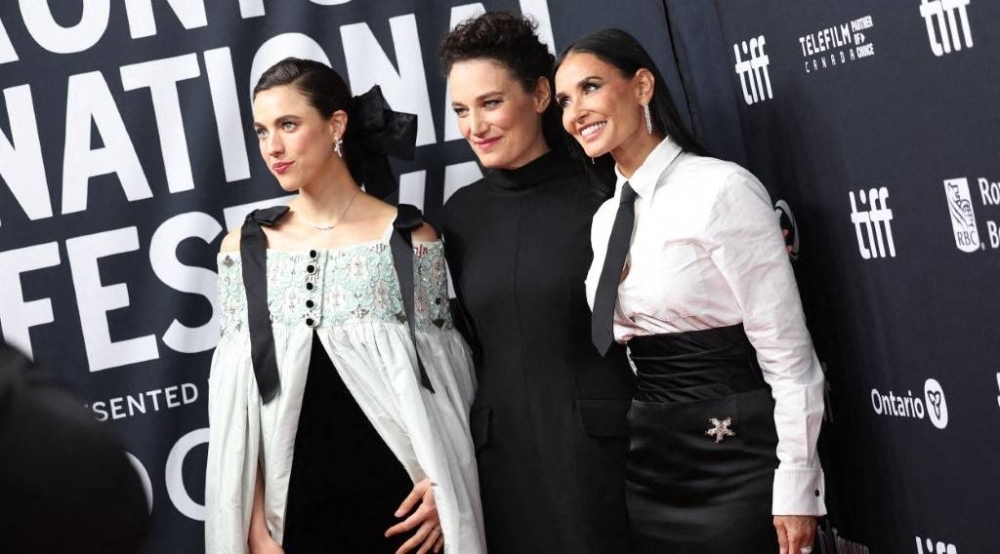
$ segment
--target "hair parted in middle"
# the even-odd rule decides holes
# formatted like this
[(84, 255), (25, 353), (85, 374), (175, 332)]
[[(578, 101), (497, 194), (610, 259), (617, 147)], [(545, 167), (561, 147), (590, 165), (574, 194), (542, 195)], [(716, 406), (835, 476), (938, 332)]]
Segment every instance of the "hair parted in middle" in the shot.
[[(649, 106), (653, 128), (660, 133), (669, 137), (685, 151), (700, 155), (707, 155), (705, 150), (697, 141), (684, 125), (677, 110), (663, 76), (646, 50), (633, 36), (623, 30), (607, 28), (592, 32), (574, 41), (561, 52), (555, 64), (556, 71), (569, 55), (576, 53), (588, 53), (613, 66), (627, 79), (633, 78), (640, 69), (646, 69), (652, 74), (654, 79), (653, 96)], [(593, 167), (577, 142), (568, 141), (571, 151), (582, 160), (587, 159), (588, 169), (607, 172), (607, 168)], [(610, 155), (600, 157), (610, 159)], [(603, 160), (606, 166), (610, 161)]]

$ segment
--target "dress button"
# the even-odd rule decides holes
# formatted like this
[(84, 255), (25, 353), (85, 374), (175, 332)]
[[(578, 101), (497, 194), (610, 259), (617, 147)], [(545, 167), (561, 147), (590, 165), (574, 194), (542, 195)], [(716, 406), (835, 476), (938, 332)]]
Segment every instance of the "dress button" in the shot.
[(306, 285), (306, 289), (311, 291), (314, 287), (313, 283), (309, 282), (307, 282)]
[(306, 307), (311, 309), (312, 308), (313, 308), (315, 304), (313, 300), (307, 300), (306, 303)]
[(820, 496), (820, 492), (818, 489), (814, 491), (815, 496), (818, 497)]
[(309, 254), (311, 258), (317, 258), (318, 256), (318, 252), (315, 250), (310, 250)]
[(311, 318), (307, 318), (305, 321), (306, 325), (310, 327), (314, 327), (314, 325), (315, 321)]
[(308, 273), (312, 274), (315, 270), (315, 266), (311, 264), (309, 265), (308, 265), (306, 269)]

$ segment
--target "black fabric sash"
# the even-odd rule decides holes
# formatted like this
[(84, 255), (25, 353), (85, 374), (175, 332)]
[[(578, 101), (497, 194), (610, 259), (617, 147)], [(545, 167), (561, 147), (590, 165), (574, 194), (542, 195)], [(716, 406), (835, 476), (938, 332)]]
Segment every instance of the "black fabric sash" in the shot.
[(248, 324), (250, 336), (252, 363), (258, 387), (263, 403), (266, 404), (275, 397), (280, 387), (280, 382), (276, 359), (274, 339), (268, 306), (266, 259), (267, 240), (261, 225), (272, 226), (289, 210), (288, 206), (275, 206), (270, 208), (254, 210), (248, 214), (241, 231), (240, 251), (242, 260), (242, 274), (247, 300)]
[[(277, 366), (274, 337), (268, 305), (266, 258), (267, 242), (262, 226), (273, 226), (290, 209), (286, 206), (276, 206), (269, 208), (255, 210), (248, 214), (241, 230), (241, 240), (242, 276), (247, 299), (248, 324), (251, 347), (251, 359), (256, 381), (263, 403), (267, 404), (276, 396), (280, 388), (280, 380)], [(411, 339), (416, 350), (414, 295), (413, 256), (411, 233), (413, 229), (419, 228), (423, 222), (420, 210), (411, 205), (400, 205), (390, 244), (393, 260), (399, 283)], [(433, 393), (433, 387), (418, 353), (417, 354), (421, 385)]]
[(412, 231), (419, 228), (423, 223), (422, 214), (419, 209), (412, 205), (400, 204), (398, 208), (398, 213), (393, 225), (395, 230), (390, 240), (390, 245), (399, 284), (408, 326), (416, 355), (422, 386), (434, 394), (433, 388), (417, 349), (415, 326), (416, 322), (414, 302), (414, 293), (415, 289), (412, 238)]
[(766, 388), (754, 348), (749, 341), (741, 323), (733, 326), (696, 331), (635, 337), (628, 342), (631, 359), (637, 368), (637, 390), (635, 399), (646, 402), (682, 402), (712, 399)]

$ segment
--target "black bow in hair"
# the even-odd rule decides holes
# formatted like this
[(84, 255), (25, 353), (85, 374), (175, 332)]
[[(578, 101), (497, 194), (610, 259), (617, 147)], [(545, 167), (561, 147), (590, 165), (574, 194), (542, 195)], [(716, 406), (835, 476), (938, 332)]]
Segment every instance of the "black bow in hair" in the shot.
[(396, 190), (397, 184), (389, 163), (387, 156), (410, 161), (414, 156), (417, 128), (417, 115), (392, 111), (386, 101), (379, 86), (375, 85), (367, 92), (352, 99), (349, 114), (348, 130), (345, 142), (352, 176), (365, 187), (366, 192), (382, 200)]

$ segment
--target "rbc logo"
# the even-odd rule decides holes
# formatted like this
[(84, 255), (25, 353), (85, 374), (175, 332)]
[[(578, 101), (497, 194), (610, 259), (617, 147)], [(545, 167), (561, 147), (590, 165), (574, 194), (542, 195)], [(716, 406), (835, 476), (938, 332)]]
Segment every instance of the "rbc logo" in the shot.
[(967, 9), (972, 0), (921, 0), (920, 13), (925, 21), (932, 51), (935, 55), (939, 57), (949, 53), (953, 50), (960, 51), (963, 47), (963, 37), (966, 48), (973, 48), (973, 42)]
[(918, 535), (916, 538), (917, 550), (917, 554), (958, 554), (957, 548), (952, 544), (947, 544), (940, 541), (935, 542), (931, 539), (922, 540)]
[(980, 241), (968, 182), (966, 178), (944, 180), (944, 186), (947, 198), (957, 247), (964, 252), (970, 253), (980, 249)]
[(886, 187), (858, 191), (861, 209), (859, 210), (854, 191), (849, 193), (851, 208), (851, 220), (855, 227), (860, 253), (863, 259), (892, 257), (896, 256), (891, 225), (893, 214), (892, 210), (888, 208), (887, 201), (889, 194)]
[[(745, 102), (750, 105), (774, 98), (768, 73), (769, 57), (764, 53), (765, 37), (761, 36), (733, 45), (736, 63), (735, 67), (742, 89)], [(742, 56), (749, 56), (745, 61)]]

